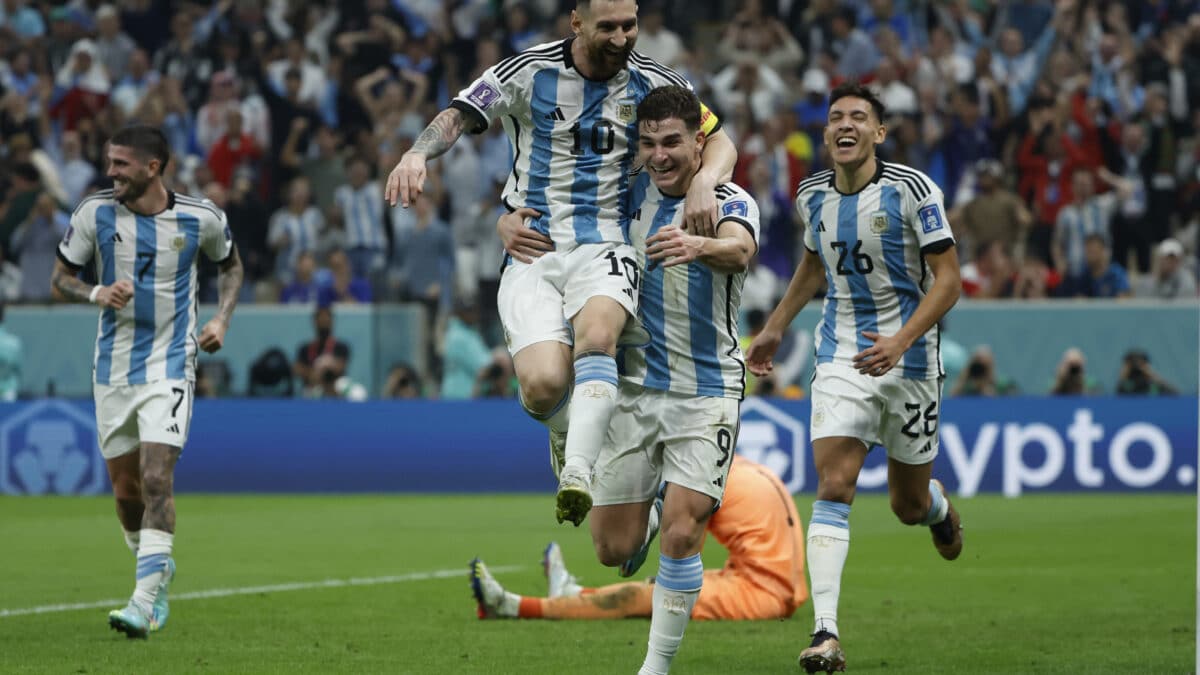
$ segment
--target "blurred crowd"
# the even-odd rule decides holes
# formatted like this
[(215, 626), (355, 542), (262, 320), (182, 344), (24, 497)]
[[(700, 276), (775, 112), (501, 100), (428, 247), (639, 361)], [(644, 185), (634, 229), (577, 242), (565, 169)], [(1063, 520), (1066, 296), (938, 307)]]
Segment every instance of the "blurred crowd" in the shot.
[[(431, 167), (426, 191), (409, 210), (386, 205), (381, 182), (429, 119), (486, 67), (532, 45), (567, 36), (573, 0), (221, 0), (215, 4), (162, 0), (0, 1), (0, 302), (46, 302), (55, 248), (80, 197), (105, 186), (104, 143), (117, 128), (134, 121), (163, 127), (172, 145), (168, 183), (179, 192), (205, 196), (224, 208), (246, 267), (245, 303), (416, 302), (426, 306), (432, 346), (418, 390), (433, 394), (445, 387), (450, 340), (481, 341), (470, 380), (505, 364), (491, 353), (503, 341), (494, 310), (501, 254), (494, 227), (512, 157), (500, 127), (460, 141)], [(697, 3), (680, 0), (646, 0), (640, 4), (639, 51), (686, 74), (741, 150), (735, 180), (756, 196), (762, 216), (761, 252), (746, 284), (744, 311), (770, 310), (791, 274), (800, 244), (791, 198), (801, 178), (828, 165), (820, 135), (829, 89), (850, 78), (874, 86), (888, 108), (888, 137), (879, 155), (924, 170), (943, 188), (963, 264), (964, 291), (974, 298), (1135, 297), (1196, 300), (1200, 200), (1200, 0), (758, 0)], [(215, 299), (215, 268), (202, 269), (202, 301)]]

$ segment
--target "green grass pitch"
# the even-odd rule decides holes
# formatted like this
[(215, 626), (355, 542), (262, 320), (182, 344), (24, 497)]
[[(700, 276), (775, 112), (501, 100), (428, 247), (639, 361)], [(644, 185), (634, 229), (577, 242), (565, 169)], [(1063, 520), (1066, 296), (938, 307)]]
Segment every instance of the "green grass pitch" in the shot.
[[(562, 543), (568, 565), (587, 585), (613, 582), (616, 574), (595, 564), (586, 530), (553, 523), (551, 496), (218, 496), (183, 495), (178, 499), (177, 594), (295, 584), (295, 588), (175, 600), (168, 628), (144, 641), (130, 641), (106, 626), (107, 607), (30, 614), (28, 608), (126, 598), (132, 587), (134, 560), (125, 549), (109, 498), (0, 498), (0, 672), (7, 673), (594, 673), (634, 673), (642, 661), (648, 626), (645, 620), (610, 622), (478, 621), (466, 578), (467, 562), (478, 554), (494, 567), (517, 567), (496, 576), (516, 593), (540, 594), (544, 589), (539, 563), (542, 547), (552, 538)], [(954, 564), (937, 558), (925, 529), (900, 526), (881, 496), (860, 496), (851, 515), (852, 545), (843, 585), (840, 621), (851, 673), (1187, 673), (1195, 669), (1197, 504), (1191, 495), (1036, 495), (1013, 500), (992, 496), (957, 500), (965, 525), (965, 551)], [(797, 673), (796, 658), (811, 627), (811, 606), (804, 605), (790, 621), (691, 624), (673, 673)], [(311, 586), (314, 581), (390, 577), (388, 584)], [(723, 562), (715, 545), (704, 557), (711, 567)], [(798, 498), (802, 517), (810, 512), (811, 495)]]

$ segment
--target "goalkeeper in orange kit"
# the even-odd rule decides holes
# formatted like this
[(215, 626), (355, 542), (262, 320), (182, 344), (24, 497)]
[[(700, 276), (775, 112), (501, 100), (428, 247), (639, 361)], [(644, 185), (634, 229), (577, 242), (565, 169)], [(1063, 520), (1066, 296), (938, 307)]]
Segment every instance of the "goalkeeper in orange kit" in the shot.
[[(805, 575), (804, 530), (791, 495), (772, 471), (740, 456), (735, 456), (720, 508), (708, 519), (707, 530), (728, 552), (728, 559), (722, 569), (705, 571), (703, 584), (691, 618), (698, 620), (755, 620), (788, 618), (809, 596)], [(548, 597), (520, 596), (505, 590), (478, 558), (471, 564), (471, 580), (480, 618), (605, 619), (651, 617), (653, 578), (645, 582), (627, 582), (596, 588), (582, 588), (567, 571), (558, 544), (550, 543), (542, 560), (549, 587)]]

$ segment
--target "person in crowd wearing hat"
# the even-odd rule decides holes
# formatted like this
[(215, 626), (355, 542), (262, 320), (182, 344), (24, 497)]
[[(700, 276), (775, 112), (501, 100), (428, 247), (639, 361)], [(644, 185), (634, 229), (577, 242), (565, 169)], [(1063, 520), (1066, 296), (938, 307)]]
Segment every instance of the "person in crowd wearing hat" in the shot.
[(1135, 297), (1172, 300), (1179, 299), (1187, 299), (1194, 300), (1197, 296), (1197, 288), (1193, 271), (1184, 263), (1185, 257), (1184, 247), (1177, 239), (1169, 238), (1161, 242), (1157, 249), (1156, 269), (1150, 274), (1143, 276), (1135, 287)]

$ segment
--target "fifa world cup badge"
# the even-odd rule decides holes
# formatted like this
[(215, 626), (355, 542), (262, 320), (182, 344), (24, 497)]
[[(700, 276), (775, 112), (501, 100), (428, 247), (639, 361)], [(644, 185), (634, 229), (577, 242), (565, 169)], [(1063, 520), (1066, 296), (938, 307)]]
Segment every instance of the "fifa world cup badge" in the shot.
[(870, 228), (873, 233), (877, 235), (881, 235), (888, 230), (888, 217), (886, 211), (880, 211), (873, 214), (871, 221)]

